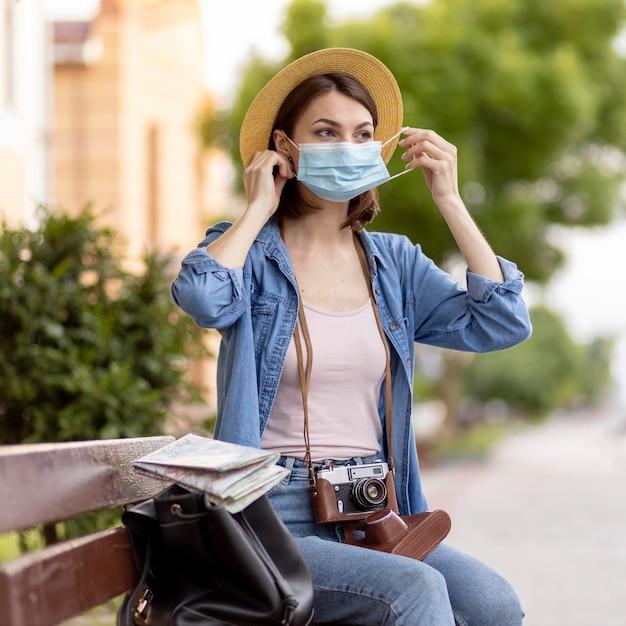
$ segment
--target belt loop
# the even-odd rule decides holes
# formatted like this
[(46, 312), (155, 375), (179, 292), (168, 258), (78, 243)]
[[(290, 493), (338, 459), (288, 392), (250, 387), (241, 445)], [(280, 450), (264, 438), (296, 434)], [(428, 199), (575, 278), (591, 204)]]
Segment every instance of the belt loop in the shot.
[(364, 464), (363, 461), (362, 457), (354, 457), (355, 464), (360, 465)]
[(290, 481), (290, 479), (295, 461), (296, 459), (293, 457), (286, 457), (284, 466), (289, 472), (283, 479), (281, 482), (284, 485), (288, 485)]

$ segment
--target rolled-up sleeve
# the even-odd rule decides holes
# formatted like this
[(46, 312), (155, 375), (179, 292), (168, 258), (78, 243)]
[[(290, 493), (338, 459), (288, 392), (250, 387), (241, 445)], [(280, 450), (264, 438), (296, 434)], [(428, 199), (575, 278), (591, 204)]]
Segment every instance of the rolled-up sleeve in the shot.
[(527, 307), (522, 295), (524, 276), (514, 263), (498, 256), (504, 278), (504, 282), (497, 282), (478, 274), (468, 271), (466, 275), (467, 283), (466, 291), (457, 285), (447, 284), (431, 265), (422, 275), (420, 282), (423, 290), (430, 296), (419, 299), (421, 315), (416, 340), (425, 343), (453, 349), (477, 352), (485, 352), (504, 349), (522, 342), (530, 336), (532, 329)]
[(495, 282), (479, 274), (474, 273), (470, 271), (466, 272), (468, 294), (477, 302), (487, 302), (494, 292), (498, 291), (503, 295), (508, 292), (517, 296), (521, 294), (524, 284), (524, 276), (514, 263), (498, 256), (499, 263), (504, 276), (504, 283)]
[(178, 275), (172, 284), (171, 291), (174, 302), (193, 319), (198, 326), (209, 328), (223, 328), (236, 322), (249, 305), (243, 285), (243, 270), (238, 268), (227, 268), (215, 260), (207, 250), (205, 244), (193, 250), (185, 256)]

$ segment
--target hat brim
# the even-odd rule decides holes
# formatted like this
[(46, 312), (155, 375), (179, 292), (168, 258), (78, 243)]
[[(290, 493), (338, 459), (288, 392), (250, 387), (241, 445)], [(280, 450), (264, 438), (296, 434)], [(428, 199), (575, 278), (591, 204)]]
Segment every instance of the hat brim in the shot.
[[(304, 80), (313, 76), (333, 72), (341, 72), (353, 77), (367, 89), (375, 102), (378, 114), (378, 122), (374, 138), (383, 142), (387, 141), (401, 130), (403, 109), (401, 94), (395, 77), (383, 63), (368, 53), (350, 48), (329, 48), (310, 53), (296, 60), (277, 73), (263, 88), (252, 102), (243, 121), (240, 134), (240, 152), (243, 164), (247, 166), (257, 152), (268, 148), (274, 122), (281, 105), (289, 93)], [(387, 163), (395, 150), (398, 137), (383, 146), (382, 152), (383, 160)]]

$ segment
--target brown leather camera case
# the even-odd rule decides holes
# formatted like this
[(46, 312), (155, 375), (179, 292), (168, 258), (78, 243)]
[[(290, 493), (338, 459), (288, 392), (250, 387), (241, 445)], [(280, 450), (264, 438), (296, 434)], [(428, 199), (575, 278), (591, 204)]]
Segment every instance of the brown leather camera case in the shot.
[[(372, 513), (363, 521), (348, 522), (344, 524), (346, 543), (405, 556), (421, 560), (425, 558), (449, 533), (451, 526), (450, 516), (443, 510), (428, 511), (413, 515), (399, 516), (394, 511), (387, 509)], [(359, 531), (363, 537), (354, 537), (354, 531)]]

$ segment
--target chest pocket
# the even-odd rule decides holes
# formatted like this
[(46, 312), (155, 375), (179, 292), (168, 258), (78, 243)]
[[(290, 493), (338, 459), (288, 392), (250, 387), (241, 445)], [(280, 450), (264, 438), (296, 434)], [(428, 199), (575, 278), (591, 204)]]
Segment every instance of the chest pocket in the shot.
[(274, 322), (280, 300), (277, 295), (262, 291), (253, 288), (251, 292), (251, 319), (253, 332), (255, 356), (258, 357), (265, 350), (269, 332)]

